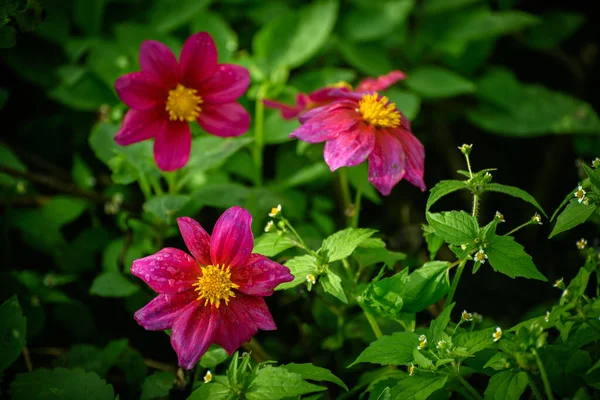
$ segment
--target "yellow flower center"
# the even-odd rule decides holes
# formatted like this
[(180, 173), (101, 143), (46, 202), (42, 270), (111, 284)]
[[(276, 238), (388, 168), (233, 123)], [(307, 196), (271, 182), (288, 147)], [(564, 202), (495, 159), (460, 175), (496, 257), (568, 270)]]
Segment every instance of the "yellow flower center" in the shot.
[(170, 91), (167, 100), (165, 109), (169, 114), (169, 119), (173, 121), (175, 120), (192, 122), (197, 118), (201, 111), (201, 109), (199, 105), (203, 103), (202, 98), (196, 94), (197, 90), (187, 88), (180, 84), (176, 88)]
[(485, 253), (481, 252), (477, 252), (475, 257), (477, 261), (481, 261), (485, 260)]
[(384, 96), (380, 98), (377, 92), (372, 94), (364, 94), (359, 102), (359, 107), (357, 110), (362, 116), (365, 122), (377, 128), (394, 128), (400, 125), (401, 116), (394, 103), (390, 103), (388, 98)]
[(198, 300), (205, 299), (205, 307), (209, 303), (217, 308), (218, 308), (222, 299), (225, 303), (227, 305), (231, 297), (235, 297), (235, 293), (231, 290), (240, 287), (231, 281), (231, 275), (229, 267), (209, 265), (201, 268), (202, 272), (202, 276), (199, 277), (197, 282), (192, 285), (196, 287), (195, 291), (198, 291)]
[(575, 194), (575, 196), (579, 199), (583, 199), (585, 196), (585, 191), (584, 191), (581, 189), (579, 189)]

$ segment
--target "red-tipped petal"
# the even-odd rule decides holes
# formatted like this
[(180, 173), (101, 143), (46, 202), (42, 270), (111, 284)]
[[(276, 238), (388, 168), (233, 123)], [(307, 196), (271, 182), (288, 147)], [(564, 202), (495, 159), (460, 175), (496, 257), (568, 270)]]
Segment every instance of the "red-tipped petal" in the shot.
[(243, 106), (238, 103), (229, 103), (225, 104), (208, 104), (202, 105), (202, 110), (198, 116), (197, 121), (202, 128), (209, 133), (221, 137), (232, 137), (239, 136), (248, 131), (250, 123), (250, 116)]
[(185, 166), (189, 158), (191, 147), (191, 136), (189, 124), (186, 122), (174, 121), (170, 121), (166, 124), (166, 128), (157, 132), (154, 144), (154, 157), (159, 168), (164, 171), (171, 171), (176, 170)]
[(324, 149), (324, 158), (329, 167), (333, 171), (341, 167), (357, 165), (365, 161), (373, 149), (375, 142), (375, 135), (373, 129), (364, 125), (357, 125), (354, 129), (350, 129), (345, 132), (341, 132), (339, 136), (327, 142)]
[(132, 274), (140, 278), (154, 290), (159, 293), (174, 294), (193, 289), (193, 285), (201, 274), (201, 269), (195, 260), (183, 251), (173, 248), (166, 248), (153, 255), (142, 258), (134, 261), (131, 270)]
[(211, 238), (210, 247), (211, 258), (213, 265), (221, 265), (233, 267), (240, 267), (245, 265), (252, 251), (254, 244), (254, 239), (251, 229), (252, 217), (248, 211), (238, 206), (230, 208), (223, 213), (217, 221), (214, 227)]
[(180, 75), (183, 82), (184, 86), (191, 88), (197, 88), (217, 70), (217, 50), (214, 42), (211, 36), (206, 32), (200, 32), (189, 37), (185, 42), (182, 49), (180, 57)]
[(373, 150), (369, 157), (369, 180), (375, 187), (380, 192), (385, 196), (389, 195), (393, 187), (404, 177), (406, 170), (406, 160), (404, 151), (398, 139), (385, 131), (377, 131), (376, 136), (375, 145)]
[(235, 298), (232, 298), (228, 306), (222, 306), (218, 309), (220, 316), (220, 323), (218, 331), (215, 337), (215, 342), (223, 347), (230, 355), (238, 349), (243, 343), (247, 342), (257, 333), (258, 329), (267, 330), (274, 330), (276, 328), (271, 315), (263, 299), (259, 297), (249, 296), (242, 293), (237, 293)]
[(214, 341), (220, 323), (218, 313), (215, 309), (199, 305), (195, 307), (193, 306), (187, 308), (175, 322), (172, 329), (171, 338), (171, 343), (178, 356), (178, 362), (179, 366), (185, 369), (192, 369)]
[(159, 78), (167, 89), (171, 89), (175, 87), (179, 80), (179, 66), (173, 53), (165, 44), (152, 40), (146, 40), (142, 42), (139, 55), (139, 61), (142, 71), (150, 73)]
[(187, 217), (177, 218), (177, 221), (181, 234), (188, 249), (195, 259), (201, 264), (205, 266), (211, 264), (210, 249), (210, 236), (202, 227), (198, 222), (191, 218)]
[(242, 66), (230, 64), (222, 64), (217, 66), (215, 73), (206, 80), (202, 84), (198, 89), (203, 99), (207, 103), (214, 103), (221, 104), (233, 102), (245, 93), (249, 86), (250, 82), (250, 76), (248, 70)]
[(127, 145), (149, 139), (155, 136), (155, 133), (166, 128), (166, 116), (160, 108), (153, 109), (142, 111), (131, 109), (126, 113), (121, 126), (114, 139), (120, 145)]
[(355, 125), (358, 121), (355, 104), (348, 101), (340, 101), (332, 104), (316, 108), (305, 113), (298, 118), (302, 124), (288, 136), (310, 143), (318, 143), (336, 138), (342, 132), (346, 131)]
[(406, 74), (399, 70), (394, 70), (384, 75), (382, 75), (376, 78), (367, 78), (360, 82), (356, 89), (356, 92), (371, 92), (382, 91), (386, 89), (397, 82), (406, 78)]
[(245, 265), (237, 268), (232, 271), (231, 279), (235, 284), (239, 285), (238, 290), (246, 294), (254, 296), (270, 296), (279, 284), (292, 281), (294, 278), (287, 267), (275, 262), (260, 254), (251, 254)]
[(175, 294), (160, 294), (151, 301), (145, 306), (134, 314), (134, 319), (143, 327), (148, 330), (161, 330), (170, 329), (174, 323), (181, 315), (185, 308), (189, 306), (197, 300), (197, 291), (189, 290), (184, 292)]
[(410, 131), (403, 129), (395, 129), (391, 131), (399, 140), (406, 156), (406, 173), (403, 179), (405, 179), (423, 191), (425, 191), (426, 187), (424, 180), (424, 165), (425, 151), (422, 144)]
[(292, 106), (276, 101), (268, 99), (263, 99), (263, 103), (266, 107), (280, 110), (282, 118), (287, 120), (295, 118), (304, 110), (297, 106)]
[(115, 88), (120, 99), (131, 108), (139, 110), (147, 110), (159, 106), (164, 106), (166, 101), (168, 92), (163, 85), (159, 78), (147, 72), (133, 72), (120, 77), (115, 81)]

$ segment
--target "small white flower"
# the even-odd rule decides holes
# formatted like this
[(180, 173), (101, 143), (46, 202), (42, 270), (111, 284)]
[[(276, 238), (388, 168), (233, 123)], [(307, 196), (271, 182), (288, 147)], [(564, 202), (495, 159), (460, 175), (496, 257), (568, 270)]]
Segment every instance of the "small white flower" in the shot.
[(577, 198), (579, 203), (582, 203), (586, 197), (586, 191), (581, 187), (583, 186), (578, 186), (578, 190), (575, 192), (574, 193), (574, 197), (576, 197)]
[(546, 311), (545, 317), (544, 318), (545, 322), (549, 322), (550, 316), (550, 311)]
[(209, 369), (205, 374), (204, 379), (204, 383), (208, 383), (211, 382), (212, 378), (212, 374)]
[(280, 204), (275, 208), (272, 208), (269, 214), (268, 213), (269, 217), (275, 217), (281, 213), (282, 208)]
[(582, 238), (580, 240), (576, 241), (576, 245), (579, 250), (581, 250), (585, 249), (588, 243), (586, 239)]
[(488, 258), (483, 249), (480, 249), (476, 254), (475, 252), (474, 260), (477, 262), (481, 262), (479, 263), (484, 264), (486, 259)]
[(502, 329), (499, 327), (497, 327), (495, 332), (492, 333), (493, 341), (496, 342), (500, 340), (502, 336)]
[(417, 347), (417, 348), (419, 351), (423, 349), (427, 346), (427, 337), (424, 335), (420, 335), (418, 339), (420, 343), (419, 344)]
[(595, 168), (596, 168), (600, 167), (600, 158), (596, 157), (592, 162), (592, 166)]
[(461, 318), (466, 321), (473, 321), (473, 315), (472, 313), (468, 313), (466, 310), (462, 310), (464, 311), (461, 314)]
[(437, 342), (436, 347), (438, 349), (445, 349), (447, 346), (447, 342), (445, 340), (441, 340)]
[(561, 295), (561, 298), (563, 298), (569, 295), (569, 293), (568, 289), (565, 289)]
[(483, 317), (482, 315), (477, 313), (473, 313), (473, 318), (476, 323), (481, 323), (483, 319)]
[(420, 341), (427, 341), (427, 339), (426, 335), (422, 334), (418, 337), (419, 342)]
[(589, 197), (585, 197), (583, 200), (583, 204), (586, 205), (590, 205), (590, 201)]
[(409, 376), (413, 376), (416, 368), (414, 365), (415, 364), (410, 363), (412, 364), (408, 367)]
[(269, 232), (273, 230), (275, 226), (274, 227), (274, 223), (271, 219), (266, 225), (264, 229), (265, 232)]
[(563, 278), (559, 278), (561, 279), (556, 280), (554, 284), (553, 283), (553, 287), (560, 288), (564, 286), (563, 282)]
[(314, 285), (316, 283), (316, 279), (314, 275), (313, 274), (309, 274), (306, 276), (306, 280), (309, 284), (310, 283)]
[(544, 224), (542, 222), (541, 216), (536, 212), (532, 218), (532, 220), (533, 222), (538, 224), (540, 225)]
[(496, 211), (495, 217), (500, 223), (505, 222), (505, 218), (504, 218), (503, 214), (502, 214), (498, 211)]

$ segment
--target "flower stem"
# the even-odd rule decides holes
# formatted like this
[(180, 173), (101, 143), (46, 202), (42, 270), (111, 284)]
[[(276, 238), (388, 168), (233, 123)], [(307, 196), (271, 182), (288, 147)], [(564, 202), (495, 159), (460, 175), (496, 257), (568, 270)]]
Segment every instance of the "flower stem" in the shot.
[(354, 228), (358, 228), (360, 211), (361, 204), (362, 192), (360, 188), (357, 188), (354, 205), (354, 210), (351, 221), (350, 227)]
[(171, 194), (176, 194), (179, 188), (178, 187), (177, 181), (178, 175), (178, 170), (175, 171), (166, 173), (164, 175), (168, 185), (168, 193)]
[(264, 107), (263, 100), (266, 90), (266, 84), (262, 84), (258, 91), (258, 92), (255, 104), (254, 129), (254, 147), (253, 156), (255, 165), (257, 169), (256, 180), (256, 186), (262, 186), (263, 182), (263, 158), (264, 136)]
[(541, 400), (543, 400), (543, 397), (532, 376), (531, 377), (531, 373), (527, 372), (528, 383), (531, 388), (534, 395), (536, 399)]
[(473, 217), (477, 217), (478, 209), (478, 204), (479, 196), (477, 195), (473, 195), (473, 204), (472, 215)]
[(531, 220), (530, 220), (525, 223), (515, 228), (509, 232), (501, 236), (508, 236), (516, 232), (524, 227), (529, 225), (532, 223)]
[(459, 381), (465, 388), (475, 399), (479, 400), (483, 400), (483, 399), (479, 394), (457, 371), (456, 375)]
[(365, 310), (363, 310), (366, 317), (372, 329), (374, 334), (377, 339), (381, 338), (383, 335), (379, 326), (372, 314)]
[(544, 366), (538, 353), (535, 348), (531, 350), (532, 353), (535, 357), (536, 361), (544, 387), (546, 394), (546, 395), (549, 400), (553, 400), (554, 399), (550, 383)]
[(445, 306), (451, 304), (458, 285), (458, 283), (462, 274), (464, 268), (467, 261), (466, 257), (465, 259), (460, 262), (455, 273), (451, 286), (450, 291), (446, 299)]
[(142, 191), (145, 199), (148, 200), (152, 197), (152, 193), (149, 182), (148, 181), (145, 175), (146, 174), (141, 173), (140, 176), (138, 183), (139, 183), (140, 188)]
[(352, 210), (351, 209), (352, 205), (350, 192), (349, 183), (347, 175), (345, 168), (340, 168), (337, 175), (340, 189), (342, 198), (342, 207), (344, 215), (346, 218), (349, 225), (351, 224), (351, 220), (347, 218), (349, 214), (348, 212)]

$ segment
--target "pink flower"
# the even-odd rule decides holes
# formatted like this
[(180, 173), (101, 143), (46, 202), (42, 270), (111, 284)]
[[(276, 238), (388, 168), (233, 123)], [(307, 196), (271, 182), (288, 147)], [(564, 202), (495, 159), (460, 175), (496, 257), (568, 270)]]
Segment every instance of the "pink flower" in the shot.
[(120, 99), (131, 108), (125, 116), (121, 128), (114, 138), (119, 145), (126, 145), (146, 140), (154, 137), (154, 156), (160, 169), (166, 171), (176, 170), (184, 166), (188, 162), (191, 146), (191, 134), (188, 122), (196, 120), (205, 131), (214, 135), (224, 137), (239, 136), (249, 129), (249, 114), (236, 100), (248, 89), (250, 79), (248, 71), (240, 66), (229, 64), (217, 64), (217, 51), (213, 40), (207, 32), (201, 32), (189, 37), (183, 45), (179, 62), (171, 51), (162, 43), (149, 40), (144, 41), (141, 46), (139, 60), (141, 71), (127, 74), (116, 80), (115, 87)]
[[(345, 82), (341, 82), (324, 88), (318, 89), (308, 94), (303, 93), (299, 93), (296, 98), (296, 104), (292, 106), (272, 100), (266, 99), (262, 101), (267, 107), (271, 108), (280, 109), (283, 119), (292, 119), (309, 110), (335, 101), (338, 98), (330, 95), (332, 88), (337, 88), (343, 91), (348, 92), (353, 91), (352, 86)], [(384, 90), (395, 83), (406, 78), (406, 75), (401, 71), (395, 70), (384, 75), (374, 78), (367, 78), (360, 82), (354, 92), (365, 93), (380, 91)]]
[(332, 171), (345, 166), (355, 166), (368, 159), (369, 163), (369, 181), (384, 195), (389, 195), (392, 189), (400, 180), (405, 179), (422, 190), (425, 190), (424, 176), (424, 147), (412, 133), (409, 121), (386, 97), (382, 97), (376, 92), (371, 94), (350, 93), (339, 90), (331, 90), (330, 95), (339, 99), (335, 102), (311, 110), (298, 117), (302, 125), (289, 135), (309, 143), (326, 142), (324, 150), (324, 159)]
[(254, 244), (251, 228), (252, 217), (247, 210), (236, 206), (225, 211), (217, 221), (211, 237), (194, 219), (186, 217), (178, 219), (179, 228), (187, 247), (193, 257), (182, 251), (174, 248), (166, 248), (153, 255), (134, 261), (130, 272), (146, 282), (159, 295), (135, 313), (134, 318), (146, 330), (159, 330), (172, 329), (171, 343), (178, 356), (180, 366), (190, 370), (213, 343), (221, 345), (230, 355), (245, 342), (249, 341), (258, 329), (275, 330), (276, 326), (262, 296), (270, 296), (279, 284), (293, 280), (288, 268), (272, 261), (260, 254), (251, 254)]

